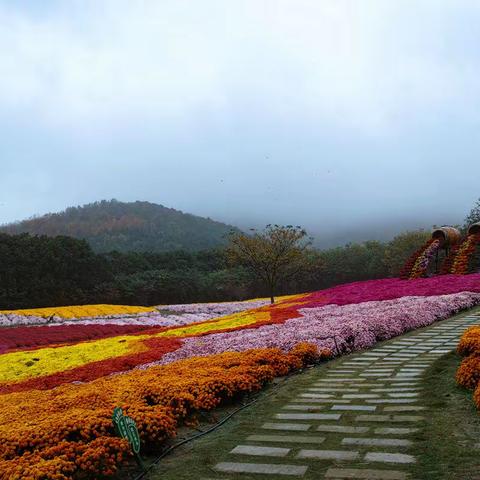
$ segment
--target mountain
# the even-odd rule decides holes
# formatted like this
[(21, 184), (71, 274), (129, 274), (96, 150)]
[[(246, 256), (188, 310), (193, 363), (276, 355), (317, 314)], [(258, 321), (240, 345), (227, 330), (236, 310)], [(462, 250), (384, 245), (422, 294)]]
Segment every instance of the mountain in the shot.
[(96, 252), (119, 251), (145, 251), (160, 252), (183, 249), (189, 251), (208, 249), (226, 244), (225, 235), (234, 228), (226, 224), (186, 213), (154, 203), (139, 201), (126, 203), (115, 200), (105, 200), (81, 206), (67, 208), (64, 212), (52, 213), (15, 223), (0, 226), (0, 232), (12, 234), (26, 233), (51, 236), (64, 235), (87, 240)]

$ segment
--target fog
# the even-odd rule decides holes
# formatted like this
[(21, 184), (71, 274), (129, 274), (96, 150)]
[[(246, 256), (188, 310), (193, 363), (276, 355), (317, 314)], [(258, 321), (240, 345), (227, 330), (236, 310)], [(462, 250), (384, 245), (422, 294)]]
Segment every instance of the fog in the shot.
[(480, 72), (480, 3), (476, 1), (406, 0), (342, 0), (146, 1), (66, 1), (0, 1), (0, 224), (101, 199), (146, 200), (247, 228), (272, 223), (303, 225), (324, 246), (371, 238), (385, 239), (406, 228), (430, 228), (433, 224), (460, 223), (480, 193), (479, 130)]

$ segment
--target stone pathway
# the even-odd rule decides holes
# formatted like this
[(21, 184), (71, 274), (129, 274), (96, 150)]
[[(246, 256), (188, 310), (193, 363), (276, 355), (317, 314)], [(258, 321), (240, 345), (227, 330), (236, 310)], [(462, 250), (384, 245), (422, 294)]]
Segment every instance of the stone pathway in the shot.
[(409, 465), (416, 462), (415, 449), (415, 434), (421, 432), (423, 420), (428, 413), (419, 398), (422, 388), (422, 374), (437, 358), (455, 349), (461, 334), (469, 325), (479, 323), (480, 312), (462, 317), (443, 321), (419, 332), (400, 337), (367, 351), (348, 356), (335, 362), (331, 368), (321, 369), (309, 388), (300, 391), (278, 411), (259, 422), (258, 428), (211, 468), (218, 474), (217, 480), (247, 477), (264, 478), (300, 478), (322, 461), (327, 472), (314, 477), (333, 480), (352, 479), (377, 480), (409, 480)]

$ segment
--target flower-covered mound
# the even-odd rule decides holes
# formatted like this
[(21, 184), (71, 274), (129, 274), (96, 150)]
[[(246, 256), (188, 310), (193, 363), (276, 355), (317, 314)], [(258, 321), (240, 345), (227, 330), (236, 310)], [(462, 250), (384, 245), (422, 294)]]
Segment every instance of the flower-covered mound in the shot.
[(450, 272), (454, 274), (462, 275), (480, 271), (480, 234), (471, 234), (465, 239), (455, 253)]
[(474, 390), (474, 400), (478, 408), (480, 409), (480, 325), (470, 327), (470, 328), (465, 331), (461, 338), (457, 349), (458, 353), (465, 357), (462, 361), (457, 371), (456, 378), (457, 382), (464, 387)]
[[(56, 315), (48, 317), (20, 315), (16, 312), (0, 315), (0, 360), (0, 479), (15, 478), (15, 472), (27, 472), (27, 478), (92, 479), (112, 473), (129, 455), (128, 444), (114, 437), (111, 415), (114, 406), (120, 406), (138, 423), (144, 450), (153, 449), (173, 435), (178, 424), (190, 420), (195, 412), (210, 409), (245, 392), (256, 390), (266, 381), (302, 366), (313, 359), (315, 349), (335, 355), (370, 347), (378, 342), (448, 317), (460, 311), (480, 304), (480, 274), (447, 275), (409, 280), (385, 279), (341, 285), (316, 292), (282, 298), (273, 306), (263, 300), (212, 304), (157, 306), (146, 311), (102, 312), (98, 315), (69, 318)], [(463, 353), (473, 356), (467, 371), (476, 371), (476, 335), (474, 331), (462, 344)], [(474, 383), (474, 373), (465, 382)]]

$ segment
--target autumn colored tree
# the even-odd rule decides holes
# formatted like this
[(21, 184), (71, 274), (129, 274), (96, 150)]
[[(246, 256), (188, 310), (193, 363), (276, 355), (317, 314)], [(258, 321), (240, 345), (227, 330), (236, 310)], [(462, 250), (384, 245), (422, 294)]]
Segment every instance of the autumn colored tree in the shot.
[(228, 260), (232, 264), (244, 266), (267, 286), (272, 304), (274, 303), (278, 285), (280, 281), (290, 279), (302, 271), (308, 265), (308, 258), (307, 251), (310, 244), (306, 231), (299, 226), (291, 226), (267, 225), (263, 231), (252, 230), (252, 234), (248, 235), (240, 232), (234, 232), (230, 234), (229, 241), (226, 251)]

